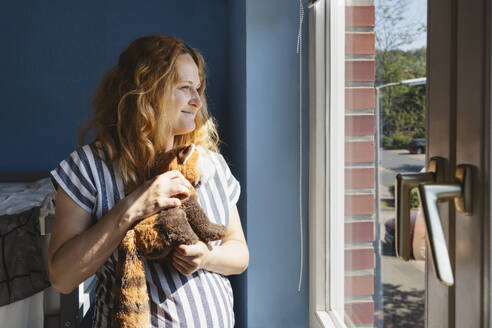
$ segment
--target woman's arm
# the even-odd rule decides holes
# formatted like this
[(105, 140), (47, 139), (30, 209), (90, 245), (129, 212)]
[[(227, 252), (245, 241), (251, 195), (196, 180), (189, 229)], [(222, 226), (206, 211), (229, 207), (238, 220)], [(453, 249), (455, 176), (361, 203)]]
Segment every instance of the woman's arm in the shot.
[(127, 231), (135, 221), (151, 215), (159, 210), (180, 205), (179, 199), (170, 197), (177, 194), (188, 195), (190, 184), (178, 171), (170, 171), (148, 181), (115, 205), (110, 211), (91, 226), (91, 215), (72, 200), (62, 188), (58, 188), (56, 199), (55, 219), (51, 234), (48, 256), (48, 263), (50, 279), (54, 287), (62, 293), (69, 293), (81, 283), (96, 272), (104, 263), (117, 247)]
[(58, 188), (56, 199), (55, 219), (51, 234), (48, 256), (48, 262), (51, 282), (56, 289), (63, 293), (69, 293), (80, 283), (96, 272), (113, 252), (123, 237), (129, 226), (129, 220), (124, 218), (125, 214), (126, 198), (117, 204), (102, 218), (94, 226), (90, 227), (91, 221), (91, 214), (84, 210), (72, 200), (62, 188)]
[(239, 274), (245, 271), (249, 262), (249, 253), (240, 220), (239, 214), (236, 205), (231, 210), (231, 215), (230, 222), (226, 229), (225, 235), (220, 246), (212, 247), (200, 241), (193, 245), (181, 245), (177, 247), (173, 253), (172, 262), (176, 269), (186, 276), (201, 268), (210, 271), (216, 272), (224, 275)]

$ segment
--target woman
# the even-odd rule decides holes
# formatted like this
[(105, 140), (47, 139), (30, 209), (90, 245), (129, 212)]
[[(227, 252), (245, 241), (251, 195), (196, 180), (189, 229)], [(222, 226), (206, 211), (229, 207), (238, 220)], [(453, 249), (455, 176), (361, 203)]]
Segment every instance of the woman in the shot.
[[(79, 141), (81, 146), (51, 172), (57, 191), (55, 221), (52, 229), (48, 263), (52, 283), (61, 293), (68, 293), (93, 274), (97, 276), (93, 327), (110, 327), (113, 301), (112, 288), (114, 278), (117, 247), (128, 229), (137, 221), (160, 210), (180, 205), (180, 200), (172, 196), (189, 194), (190, 183), (177, 171), (166, 172), (154, 178), (148, 176), (157, 153), (185, 144), (193, 143), (209, 150), (210, 161), (215, 169), (213, 177), (196, 189), (202, 207), (211, 221), (227, 225), (224, 240), (209, 245), (199, 242), (193, 245), (179, 245), (172, 254), (171, 265), (165, 266), (152, 261), (145, 262), (146, 278), (149, 293), (152, 328), (176, 323), (188, 327), (230, 327), (234, 325), (232, 290), (227, 275), (242, 273), (248, 265), (249, 255), (236, 205), (239, 195), (240, 187), (217, 148), (219, 140), (213, 120), (208, 115), (205, 97), (205, 75), (202, 55), (176, 38), (168, 36), (148, 36), (136, 40), (120, 55), (118, 64), (105, 75), (94, 97), (95, 118), (82, 130)], [(95, 130), (96, 141), (83, 146), (84, 135), (90, 128)]]

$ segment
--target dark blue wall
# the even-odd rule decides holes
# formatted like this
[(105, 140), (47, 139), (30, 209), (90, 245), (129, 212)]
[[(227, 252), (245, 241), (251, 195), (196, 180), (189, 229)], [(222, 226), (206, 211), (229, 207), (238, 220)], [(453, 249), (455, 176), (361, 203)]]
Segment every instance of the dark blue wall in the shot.
[[(248, 188), (246, 182), (246, 112), (246, 7), (245, 0), (229, 0), (227, 9), (228, 23), (227, 45), (228, 51), (228, 87), (227, 91), (228, 99), (227, 108), (224, 112), (224, 119), (226, 123), (221, 130), (225, 144), (222, 147), (224, 156), (229, 163), (231, 170), (241, 183), (241, 196), (238, 202), (238, 208), (241, 218), (242, 225), (246, 235), (248, 222), (247, 209)], [(236, 324), (237, 328), (248, 327), (247, 294), (247, 272), (239, 276), (232, 276), (231, 281), (235, 292), (234, 307), (236, 318)]]
[(78, 131), (91, 115), (90, 102), (95, 87), (105, 71), (117, 63), (118, 56), (135, 38), (149, 34), (171, 34), (179, 37), (203, 53), (209, 68), (208, 91), (210, 111), (217, 117), (220, 126), (224, 125), (223, 116), (227, 99), (224, 91), (227, 85), (227, 49), (225, 45), (227, 29), (226, 0), (207, 1), (191, 0), (169, 1), (94, 1), (72, 2), (58, 0), (45, 2), (33, 1), (13, 1), (3, 4), (0, 14), (0, 39), (2, 43), (0, 54), (0, 91), (2, 98), (2, 107), (0, 111), (0, 130), (1, 150), (0, 171), (50, 170), (74, 149)]

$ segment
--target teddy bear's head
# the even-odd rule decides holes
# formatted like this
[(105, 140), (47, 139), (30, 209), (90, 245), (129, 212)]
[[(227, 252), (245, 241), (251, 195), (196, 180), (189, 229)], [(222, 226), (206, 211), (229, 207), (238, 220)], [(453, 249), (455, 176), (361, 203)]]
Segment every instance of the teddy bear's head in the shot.
[(156, 166), (151, 170), (151, 175), (154, 176), (170, 170), (176, 170), (182, 173), (185, 178), (194, 186), (198, 186), (200, 182), (199, 159), (199, 153), (195, 144), (190, 144), (192, 145), (180, 146), (175, 148), (167, 152), (158, 155), (156, 161)]

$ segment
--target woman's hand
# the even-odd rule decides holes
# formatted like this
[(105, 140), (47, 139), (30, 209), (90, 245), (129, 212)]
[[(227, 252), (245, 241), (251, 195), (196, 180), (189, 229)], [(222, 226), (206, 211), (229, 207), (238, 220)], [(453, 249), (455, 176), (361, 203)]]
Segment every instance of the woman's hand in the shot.
[(171, 263), (178, 271), (184, 275), (189, 275), (193, 273), (199, 269), (204, 267), (208, 261), (212, 247), (199, 240), (197, 243), (190, 245), (180, 245), (176, 247), (172, 255)]
[(231, 216), (230, 221), (226, 228), (225, 234), (221, 244), (213, 247), (200, 241), (192, 245), (178, 245), (170, 258), (171, 264), (181, 273), (185, 275), (191, 274), (197, 270), (201, 269), (225, 275), (240, 274), (246, 270), (249, 262), (249, 252), (241, 225), (239, 214), (236, 206), (231, 208)]
[(190, 193), (191, 184), (179, 171), (173, 170), (159, 175), (154, 178), (147, 181), (131, 193), (129, 197), (133, 198), (133, 203), (128, 211), (128, 219), (131, 223), (147, 217), (164, 209), (173, 207), (177, 207), (181, 205), (180, 199), (188, 197)]

